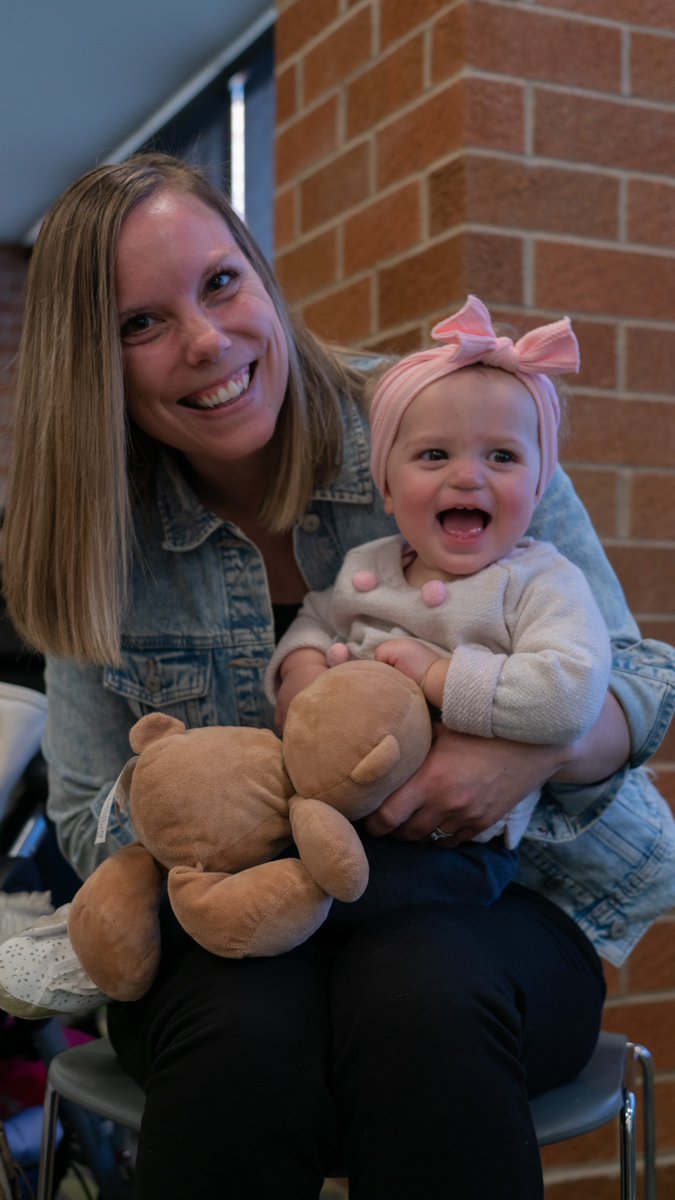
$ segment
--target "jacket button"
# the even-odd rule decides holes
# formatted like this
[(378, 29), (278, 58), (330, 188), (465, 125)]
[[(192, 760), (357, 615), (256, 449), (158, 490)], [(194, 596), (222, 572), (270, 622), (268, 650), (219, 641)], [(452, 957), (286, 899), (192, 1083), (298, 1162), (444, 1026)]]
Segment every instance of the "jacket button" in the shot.
[(161, 691), (162, 684), (161, 679), (158, 673), (155, 660), (151, 659), (147, 662), (148, 672), (145, 680), (146, 686), (149, 692), (154, 695)]
[(617, 939), (625, 935), (627, 928), (627, 922), (625, 919), (619, 918), (613, 921), (609, 929), (609, 933), (610, 937)]
[(311, 512), (304, 515), (300, 525), (303, 532), (310, 533), (316, 532), (320, 525), (320, 517), (316, 514)]

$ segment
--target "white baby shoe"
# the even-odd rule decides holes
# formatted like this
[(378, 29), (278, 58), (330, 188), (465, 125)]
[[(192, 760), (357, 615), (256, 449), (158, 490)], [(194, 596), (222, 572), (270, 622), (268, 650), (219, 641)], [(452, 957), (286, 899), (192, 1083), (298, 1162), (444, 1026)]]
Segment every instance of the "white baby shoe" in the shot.
[(81, 1015), (104, 1004), (110, 999), (97, 988), (84, 971), (74, 953), (67, 931), (67, 917), (70, 905), (66, 904), (52, 913), (42, 916), (30, 927), (0, 944), (0, 1008), (14, 1016), (25, 1019), (33, 1019), (63, 1015)]

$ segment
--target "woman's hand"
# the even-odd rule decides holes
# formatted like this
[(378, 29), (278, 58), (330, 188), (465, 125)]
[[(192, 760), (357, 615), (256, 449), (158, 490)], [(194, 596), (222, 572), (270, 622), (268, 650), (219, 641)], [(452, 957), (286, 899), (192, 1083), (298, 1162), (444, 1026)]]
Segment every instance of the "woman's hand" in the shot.
[(453, 836), (439, 841), (437, 845), (448, 848), (470, 839), (502, 818), (521, 800), (549, 780), (587, 785), (608, 777), (624, 765), (630, 752), (630, 738), (625, 715), (613, 695), (608, 693), (600, 716), (590, 731), (571, 746), (552, 746), (478, 737), (453, 731), (435, 722), (432, 748), (420, 769), (367, 819), (367, 828), (375, 836), (390, 834), (409, 840), (426, 840), (436, 827)]
[(565, 748), (521, 743), (499, 739), (487, 739), (453, 731), (435, 722), (432, 747), (423, 765), (403, 786), (389, 796), (377, 810), (366, 819), (367, 828), (375, 836), (390, 834), (409, 840), (427, 840), (435, 827), (453, 835), (437, 843), (440, 847), (451, 847), (470, 839), (499, 820), (520, 801), (550, 778), (568, 757)]

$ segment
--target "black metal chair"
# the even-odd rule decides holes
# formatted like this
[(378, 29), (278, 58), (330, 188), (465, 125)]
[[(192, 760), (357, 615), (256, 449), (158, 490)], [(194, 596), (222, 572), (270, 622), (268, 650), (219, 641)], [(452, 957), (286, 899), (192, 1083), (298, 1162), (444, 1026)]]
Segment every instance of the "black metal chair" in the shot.
[[(621, 1200), (637, 1200), (637, 1182), (635, 1069), (639, 1066), (643, 1084), (642, 1121), (644, 1134), (645, 1200), (656, 1200), (655, 1125), (653, 1064), (649, 1051), (620, 1034), (602, 1032), (591, 1060), (577, 1078), (534, 1099), (531, 1104), (539, 1146), (573, 1138), (592, 1131), (620, 1117), (620, 1141)], [(144, 1094), (122, 1068), (109, 1041), (103, 1038), (68, 1050), (54, 1058), (50, 1066), (45, 1100), (43, 1136), (37, 1200), (51, 1200), (56, 1129), (60, 1099), (76, 1104), (102, 1117), (135, 1131), (140, 1129), (144, 1106)]]

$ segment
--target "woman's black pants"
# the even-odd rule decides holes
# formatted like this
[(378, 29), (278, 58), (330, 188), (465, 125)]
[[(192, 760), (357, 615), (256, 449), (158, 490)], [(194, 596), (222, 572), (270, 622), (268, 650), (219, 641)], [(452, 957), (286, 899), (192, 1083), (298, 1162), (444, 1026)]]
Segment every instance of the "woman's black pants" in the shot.
[(148, 1092), (137, 1163), (136, 1187), (139, 1200), (182, 1200), (193, 1195), (221, 1200), (316, 1200), (325, 1174), (349, 1174), (351, 1200), (541, 1200), (544, 1186), (527, 1098), (572, 1077), (588, 1060), (597, 1039), (604, 996), (602, 969), (593, 948), (573, 922), (541, 896), (513, 884), (492, 906), (432, 903), (401, 908), (355, 925), (329, 920), (306, 944), (280, 957), (234, 961), (216, 958), (195, 945), (165, 912), (163, 963), (153, 988), (139, 1003), (110, 1005), (109, 1032), (122, 1062)]

